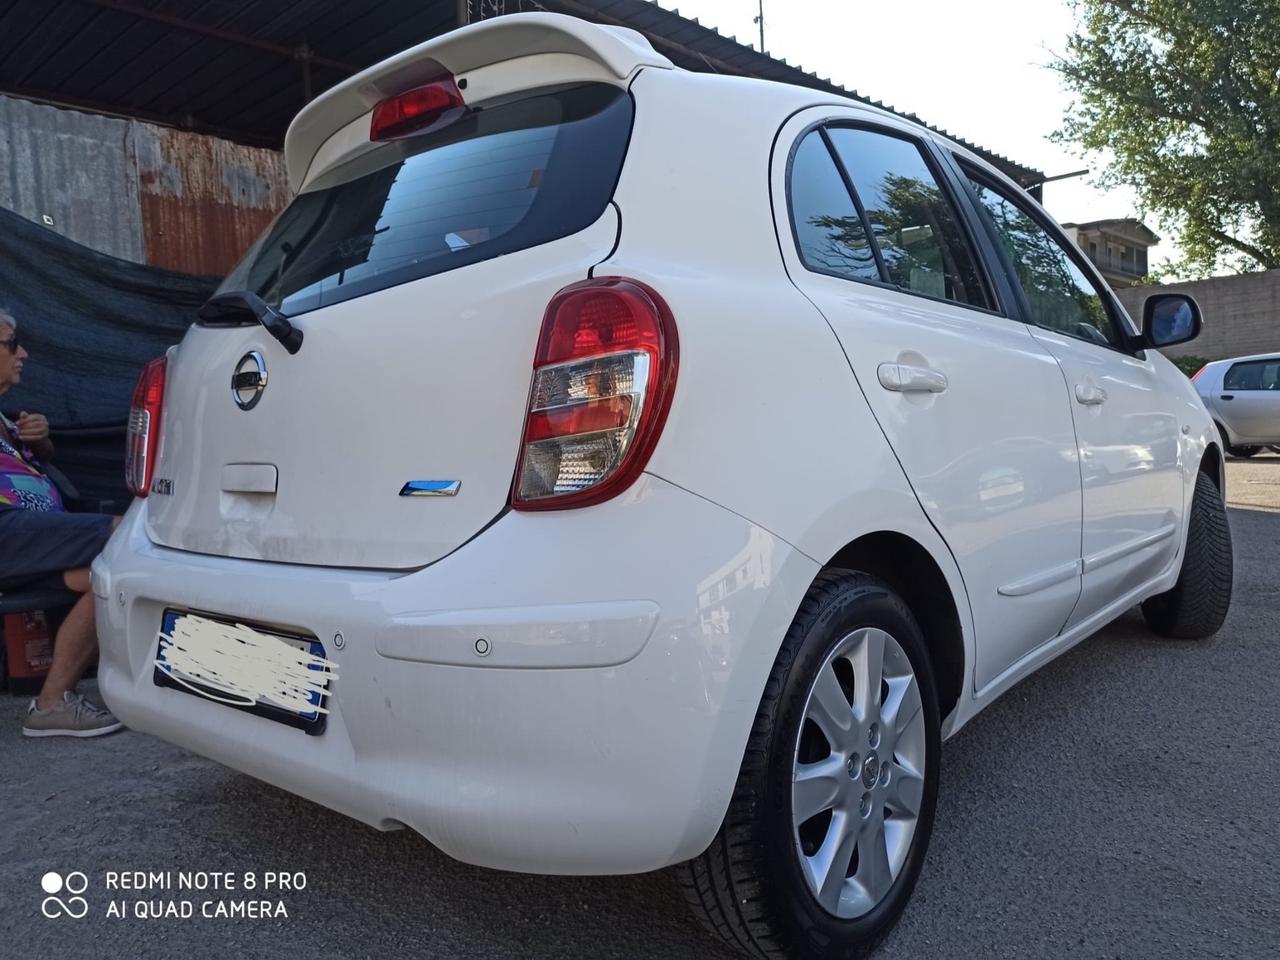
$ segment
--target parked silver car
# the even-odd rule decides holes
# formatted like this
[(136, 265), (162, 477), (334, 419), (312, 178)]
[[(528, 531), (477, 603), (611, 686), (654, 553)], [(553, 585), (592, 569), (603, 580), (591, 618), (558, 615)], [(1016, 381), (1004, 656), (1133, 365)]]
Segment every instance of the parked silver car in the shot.
[(1263, 354), (1215, 361), (1201, 368), (1192, 378), (1205, 405), (1215, 420), (1228, 454), (1237, 457), (1252, 457), (1266, 447), (1280, 447), (1280, 354)]

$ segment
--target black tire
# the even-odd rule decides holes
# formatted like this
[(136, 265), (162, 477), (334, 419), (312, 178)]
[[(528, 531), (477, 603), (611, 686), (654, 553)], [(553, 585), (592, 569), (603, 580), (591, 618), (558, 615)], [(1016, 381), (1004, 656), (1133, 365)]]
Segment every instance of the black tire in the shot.
[[(704, 854), (676, 867), (686, 899), (705, 926), (731, 946), (754, 957), (796, 960), (843, 960), (864, 956), (893, 927), (909, 900), (925, 858), (935, 813), (940, 749), (940, 716), (932, 667), (922, 633), (907, 605), (882, 581), (864, 574), (836, 569), (821, 574), (810, 589), (784, 639), (766, 687), (746, 749), (737, 785), (722, 827)], [(791, 810), (791, 790), (794, 753), (808, 693), (817, 671), (840, 640), (862, 626), (880, 627), (896, 639), (907, 655), (919, 686), (925, 720), (925, 762), (923, 792), (915, 833), (901, 871), (877, 906), (861, 917), (844, 921), (823, 909), (807, 886), (795, 848)]]
[(1228, 613), (1233, 587), (1233, 559), (1231, 535), (1224, 505), (1218, 488), (1207, 474), (1199, 473), (1190, 512), (1186, 550), (1178, 580), (1172, 589), (1147, 600), (1142, 604), (1143, 615), (1150, 629), (1160, 636), (1179, 639), (1198, 639), (1210, 636), (1220, 629)]
[(1220, 437), (1222, 449), (1226, 452), (1226, 455), (1232, 458), (1245, 459), (1255, 456), (1264, 448), (1260, 446), (1231, 446), (1225, 429), (1219, 421), (1216, 425)]

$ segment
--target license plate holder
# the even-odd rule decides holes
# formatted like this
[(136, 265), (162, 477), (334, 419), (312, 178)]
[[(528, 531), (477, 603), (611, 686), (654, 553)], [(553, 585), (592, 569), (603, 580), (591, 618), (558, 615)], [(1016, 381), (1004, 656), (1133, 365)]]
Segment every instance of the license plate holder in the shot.
[[(324, 646), (314, 637), (260, 626), (224, 616), (174, 609), (164, 610), (157, 646), (152, 682), (157, 686), (170, 688), (219, 703), (230, 708), (253, 714), (300, 730), (309, 735), (318, 735), (324, 732), (327, 715), (326, 705), (331, 672), (328, 665), (314, 662), (326, 660)], [(233, 693), (210, 682), (198, 674), (193, 677), (177, 667), (165, 639), (174, 635), (174, 629), (182, 618), (192, 616), (231, 628), (248, 627), (259, 637), (278, 641), (309, 657), (306, 671), (323, 673), (323, 682), (311, 681), (305, 693), (306, 708), (292, 709), (267, 697)], [(278, 655), (279, 651), (268, 646), (267, 650)]]

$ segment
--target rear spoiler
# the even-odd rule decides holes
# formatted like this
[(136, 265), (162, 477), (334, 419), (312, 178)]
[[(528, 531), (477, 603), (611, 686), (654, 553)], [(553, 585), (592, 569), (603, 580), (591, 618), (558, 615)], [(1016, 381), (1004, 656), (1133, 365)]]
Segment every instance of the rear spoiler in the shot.
[(384, 100), (450, 73), (458, 81), (468, 106), (521, 89), (563, 82), (601, 81), (623, 84), (641, 67), (674, 68), (670, 60), (654, 51), (648, 41), (635, 30), (594, 24), (571, 16), (548, 13), (524, 13), (503, 16), (473, 24), (421, 43), (349, 78), (313, 100), (292, 121), (285, 136), (284, 154), (290, 185), (295, 192), (321, 170), (361, 149), (359, 129), (346, 130)]

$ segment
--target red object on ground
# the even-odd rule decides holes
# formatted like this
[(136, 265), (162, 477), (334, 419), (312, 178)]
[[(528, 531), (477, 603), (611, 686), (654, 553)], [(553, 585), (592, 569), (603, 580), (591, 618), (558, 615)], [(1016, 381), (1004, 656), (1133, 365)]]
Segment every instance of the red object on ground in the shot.
[(45, 676), (51, 666), (53, 645), (48, 623), (42, 611), (25, 612), (3, 616), (3, 633), (7, 649), (8, 671), (11, 679), (37, 679)]

